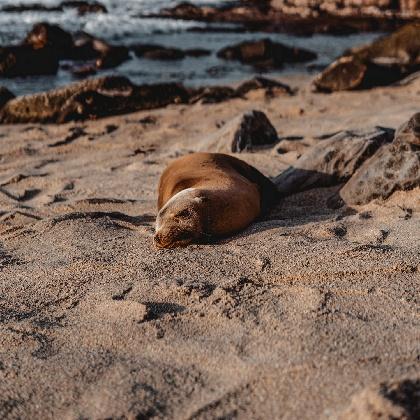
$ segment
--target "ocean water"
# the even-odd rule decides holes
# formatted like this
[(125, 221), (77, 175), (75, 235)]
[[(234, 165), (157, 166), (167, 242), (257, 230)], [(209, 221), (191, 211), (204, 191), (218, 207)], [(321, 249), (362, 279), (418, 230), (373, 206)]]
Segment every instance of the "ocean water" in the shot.
[[(378, 36), (378, 34), (359, 34), (341, 37), (326, 35), (315, 35), (311, 37), (301, 37), (285, 34), (215, 32), (189, 32), (192, 27), (206, 27), (204, 23), (164, 19), (141, 18), (141, 14), (154, 12), (164, 7), (176, 5), (178, 1), (168, 0), (100, 0), (109, 10), (109, 14), (90, 14), (79, 17), (76, 12), (71, 10), (54, 13), (36, 12), (12, 13), (0, 12), (0, 45), (8, 45), (20, 42), (35, 23), (44, 21), (57, 24), (69, 31), (82, 30), (115, 44), (130, 45), (137, 43), (154, 43), (183, 48), (206, 48), (212, 51), (212, 56), (197, 58), (188, 58), (177, 61), (158, 61), (136, 58), (133, 53), (133, 59), (112, 70), (98, 73), (98, 75), (113, 74), (128, 76), (134, 83), (151, 83), (175, 81), (191, 86), (225, 84), (241, 81), (254, 75), (255, 71), (252, 67), (219, 59), (215, 56), (219, 49), (241, 41), (266, 37), (293, 46), (308, 48), (318, 53), (318, 60), (309, 64), (327, 65), (349, 47), (366, 43)], [(16, 94), (24, 94), (42, 91), (66, 84), (76, 80), (69, 72), (60, 69), (56, 76), (49, 76), (8, 79), (0, 79), (0, 84), (7, 87)], [(263, 74), (279, 77), (294, 73), (309, 72), (311, 67), (307, 64), (287, 65), (283, 69)], [(0, 6), (21, 3), (41, 3), (47, 5), (57, 4), (60, 0), (24, 0), (18, 1), (0, 0)], [(191, 0), (197, 4), (219, 4), (228, 2), (217, 0)], [(228, 28), (233, 25), (224, 25)]]

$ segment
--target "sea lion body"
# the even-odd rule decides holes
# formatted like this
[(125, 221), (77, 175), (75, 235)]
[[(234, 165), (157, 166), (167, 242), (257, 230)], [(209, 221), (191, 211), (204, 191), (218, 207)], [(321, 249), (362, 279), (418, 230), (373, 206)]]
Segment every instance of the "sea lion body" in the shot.
[(194, 153), (178, 159), (171, 163), (162, 174), (159, 185), (158, 209), (159, 213), (156, 222), (155, 244), (160, 248), (170, 248), (187, 245), (209, 237), (226, 236), (244, 229), (258, 217), (264, 209), (277, 198), (277, 191), (273, 183), (256, 169), (244, 162), (232, 156), (215, 153)]

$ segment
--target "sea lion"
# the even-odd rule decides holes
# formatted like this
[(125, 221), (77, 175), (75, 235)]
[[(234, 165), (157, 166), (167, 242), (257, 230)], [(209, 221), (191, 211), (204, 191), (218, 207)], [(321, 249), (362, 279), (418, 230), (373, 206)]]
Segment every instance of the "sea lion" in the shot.
[(170, 248), (181, 247), (211, 237), (227, 236), (245, 228), (252, 222), (266, 209), (278, 199), (278, 193), (276, 187), (271, 181), (256, 169), (244, 162), (232, 156), (216, 153), (194, 153), (178, 159), (171, 163), (162, 174), (159, 184), (158, 211), (154, 241), (158, 248)]

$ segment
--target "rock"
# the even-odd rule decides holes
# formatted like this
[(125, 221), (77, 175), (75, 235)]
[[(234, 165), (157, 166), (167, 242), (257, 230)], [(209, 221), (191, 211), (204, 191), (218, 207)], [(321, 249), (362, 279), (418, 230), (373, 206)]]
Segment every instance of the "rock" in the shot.
[(244, 82), (237, 87), (236, 92), (238, 95), (243, 96), (253, 90), (265, 89), (267, 94), (272, 96), (280, 94), (284, 94), (291, 95), (293, 92), (291, 88), (287, 85), (278, 81), (259, 76), (257, 76), (250, 80)]
[(34, 49), (30, 46), (15, 46), (9, 47), (0, 48), (0, 77), (18, 77), (40, 75), (56, 74), (58, 69), (59, 61), (55, 50), (50, 48)]
[(365, 161), (370, 157), (384, 144), (392, 141), (394, 133), (393, 129), (386, 129), (378, 127), (369, 131), (347, 131), (341, 132), (328, 139), (322, 140), (316, 145), (308, 150), (297, 160), (295, 165), (289, 168), (275, 178), (275, 183), (279, 191), (284, 195), (288, 195), (313, 188), (328, 187), (342, 183), (348, 180)]
[(203, 56), (210, 55), (211, 51), (204, 49), (191, 49), (183, 50), (178, 48), (166, 47), (161, 45), (151, 44), (139, 44), (132, 46), (132, 48), (137, 56), (143, 58), (159, 60), (178, 60), (183, 59), (188, 56), (195, 57), (199, 57)]
[(185, 58), (185, 52), (180, 49), (151, 44), (140, 44), (132, 47), (137, 57), (152, 59), (157, 60), (179, 60)]
[(96, 65), (88, 64), (85, 65), (77, 67), (75, 67), (71, 69), (71, 73), (77, 78), (85, 78), (89, 76), (95, 75), (97, 73), (97, 69)]
[(69, 8), (73, 8), (77, 10), (79, 15), (83, 15), (91, 13), (108, 13), (107, 8), (103, 4), (98, 2), (76, 1), (63, 1), (60, 5), (62, 9)]
[(74, 60), (95, 60), (96, 66), (99, 69), (104, 69), (115, 68), (127, 60), (131, 59), (129, 49), (124, 46), (112, 45), (101, 39), (84, 32), (78, 32), (74, 38), (74, 44), (70, 58)]
[(208, 87), (202, 88), (190, 91), (190, 95), (189, 103), (192, 104), (199, 102), (204, 104), (217, 103), (223, 102), (227, 100), (240, 97), (239, 96), (234, 88), (229, 87), (217, 86), (212, 86)]
[(31, 4), (26, 4), (6, 5), (4, 6), (0, 9), (4, 12), (12, 13), (35, 12), (59, 12), (63, 9), (59, 6), (46, 6), (42, 4), (38, 3), (29, 3)]
[(314, 80), (314, 84), (317, 90), (329, 92), (341, 90), (364, 89), (391, 84), (420, 69), (420, 24), (414, 23), (406, 25), (392, 34), (381, 38), (368, 46), (354, 49), (350, 51), (344, 56), (335, 61)]
[(61, 12), (68, 8), (72, 8), (77, 10), (80, 15), (83, 15), (89, 13), (107, 13), (106, 7), (102, 4), (98, 2), (76, 1), (65, 1), (55, 6), (47, 6), (40, 3), (31, 3), (25, 4), (9, 5), (3, 6), (1, 10), (5, 12), (13, 13), (34, 12)]
[[(255, 1), (233, 2), (216, 7), (206, 5), (200, 6), (185, 2), (171, 8), (166, 8), (157, 13), (146, 15), (150, 17), (168, 18), (217, 23), (235, 23), (241, 25), (240, 31), (283, 32), (309, 36), (315, 33), (328, 33), (338, 35), (345, 35), (353, 33), (379, 31), (386, 32), (396, 29), (417, 15), (413, 14), (403, 15), (396, 13), (395, 0), (292, 0), (274, 0), (270, 2), (264, 1)], [(419, 0), (405, 0), (414, 2)]]
[(265, 114), (259, 111), (253, 110), (236, 118), (217, 132), (204, 140), (199, 146), (199, 150), (213, 152), (237, 153), (254, 151), (258, 149), (276, 144), (278, 140), (277, 132)]
[(58, 26), (47, 23), (39, 23), (34, 25), (30, 32), (27, 35), (23, 43), (26, 45), (30, 46), (34, 49), (42, 49), (47, 47), (57, 51), (57, 55), (61, 58), (68, 58), (70, 54), (70, 51), (73, 47), (73, 38), (71, 34), (65, 31)]
[(100, 57), (96, 60), (96, 64), (97, 68), (102, 69), (108, 69), (117, 67), (123, 63), (131, 58), (129, 53), (129, 49), (123, 46), (116, 46), (108, 45), (101, 53)]
[(367, 66), (353, 57), (342, 57), (333, 63), (319, 75), (315, 79), (313, 83), (319, 92), (330, 92), (355, 89), (360, 86), (367, 71)]
[(124, 77), (106, 77), (97, 79), (92, 79), (76, 83), (44, 93), (24, 96), (16, 98), (8, 102), (0, 112), (0, 123), (25, 123), (29, 122), (50, 123), (59, 123), (76, 120), (96, 119), (108, 116), (161, 107), (174, 103), (187, 103), (189, 98), (189, 92), (181, 85), (174, 83), (136, 86)]
[(338, 420), (378, 420), (376, 419), (388, 420), (398, 419), (405, 420), (414, 420), (420, 418), (420, 379), (416, 378), (411, 378), (392, 382), (387, 382), (367, 388), (353, 397), (349, 406), (345, 411), (338, 416)]
[(381, 147), (371, 158), (364, 162), (356, 172), (340, 191), (340, 196), (347, 204), (356, 205), (360, 205), (365, 204), (377, 198), (386, 199), (395, 191), (402, 190), (410, 190), (420, 185), (420, 113), (414, 115), (411, 119), (398, 130), (392, 143)]
[(309, 50), (295, 48), (291, 48), (280, 43), (274, 42), (267, 38), (257, 41), (246, 41), (223, 49), (218, 52), (218, 57), (229, 60), (237, 60), (245, 64), (250, 64), (259, 68), (280, 68), (285, 63), (307, 62), (316, 59), (317, 55)]
[(185, 103), (188, 97), (185, 88), (175, 83), (166, 83), (168, 84), (150, 85), (146, 85), (134, 87), (132, 92), (129, 96), (124, 92), (120, 93), (118, 92), (111, 94), (95, 90), (88, 90), (75, 94), (66, 102), (57, 119), (57, 123), (63, 123), (71, 121), (90, 120), (128, 113), (136, 111), (163, 107), (172, 103)]
[(93, 91), (106, 92), (108, 95), (117, 94), (130, 96), (133, 92), (135, 86), (127, 79), (123, 77), (106, 77), (97, 79), (90, 79), (46, 92), (42, 93), (18, 97), (8, 102), (4, 108), (0, 111), (0, 123), (25, 123), (29, 122), (50, 123), (57, 122), (59, 116), (66, 104), (73, 96), (85, 91)]
[(3, 108), (6, 103), (12, 99), (16, 98), (15, 97), (15, 95), (6, 88), (2, 86), (0, 86), (0, 109)]
[(267, 146), (272, 146), (277, 143), (278, 139), (277, 132), (267, 117), (263, 112), (253, 110), (243, 115), (240, 124), (235, 133), (231, 147), (231, 151), (239, 153), (243, 151), (251, 151), (255, 149)]

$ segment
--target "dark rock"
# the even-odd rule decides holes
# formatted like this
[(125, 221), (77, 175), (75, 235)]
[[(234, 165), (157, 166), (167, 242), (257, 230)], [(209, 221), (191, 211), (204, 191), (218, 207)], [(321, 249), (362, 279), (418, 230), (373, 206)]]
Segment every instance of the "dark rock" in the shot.
[(420, 185), (420, 113), (413, 116), (410, 120), (398, 129), (393, 142), (380, 148), (369, 160), (365, 161), (357, 171), (340, 191), (340, 195), (347, 204), (353, 204), (358, 205), (365, 204), (376, 198), (386, 199), (394, 192), (400, 190), (410, 190)]
[(108, 47), (101, 52), (101, 56), (96, 60), (96, 64), (97, 68), (101, 69), (105, 69), (114, 68), (120, 65), (131, 58), (129, 53), (129, 49), (123, 46), (116, 46), (108, 45)]
[(82, 92), (95, 90), (102, 93), (106, 93), (110, 96), (114, 94), (130, 96), (133, 92), (134, 86), (129, 80), (123, 77), (105, 77), (97, 79), (90, 79), (46, 92), (42, 93), (18, 97), (8, 102), (0, 112), (0, 122), (5, 123), (22, 123), (31, 122), (50, 123), (57, 122), (59, 116), (62, 110), (73, 96)]
[(137, 57), (158, 60), (179, 60), (185, 58), (185, 53), (182, 49), (167, 47), (159, 45), (149, 44), (141, 44), (132, 47)]
[(73, 39), (72, 35), (61, 28), (59, 26), (43, 22), (34, 25), (30, 32), (27, 35), (23, 43), (30, 46), (34, 49), (51, 48), (57, 50), (57, 54), (62, 58), (66, 58), (69, 56), (69, 52), (73, 47)]
[(59, 61), (55, 49), (45, 48), (35, 50), (30, 46), (16, 46), (12, 47), (8, 47), (0, 48), (0, 77), (17, 77), (39, 75), (43, 75), (56, 74), (58, 69)]
[(193, 104), (199, 102), (206, 104), (223, 102), (227, 100), (240, 97), (239, 96), (234, 88), (229, 87), (217, 86), (209, 86), (211, 87), (200, 88), (196, 90), (190, 90), (190, 96), (189, 103)]
[(2, 86), (0, 86), (0, 109), (3, 108), (6, 103), (11, 100), (15, 98), (15, 95), (6, 88)]
[(78, 93), (70, 98), (66, 103), (59, 115), (57, 121), (59, 123), (82, 120), (103, 118), (108, 116), (124, 114), (136, 111), (157, 108), (166, 106), (172, 103), (186, 103), (188, 98), (187, 90), (180, 85), (173, 83), (165, 84), (135, 86), (129, 96), (124, 92), (114, 92), (111, 94), (105, 91), (93, 90), (88, 90)]
[(272, 95), (277, 94), (286, 94), (291, 95), (293, 92), (291, 88), (287, 85), (278, 81), (271, 79), (263, 77), (257, 76), (250, 80), (244, 82), (237, 87), (236, 91), (238, 95), (243, 96), (249, 92), (253, 90), (261, 89), (265, 89), (267, 93)]
[(102, 4), (98, 2), (76, 1), (63, 1), (60, 5), (62, 9), (67, 8), (73, 8), (77, 10), (79, 15), (83, 15), (91, 13), (108, 13), (107, 8)]
[(0, 112), (0, 123), (25, 123), (29, 122), (52, 123), (101, 118), (102, 117), (161, 107), (171, 104), (187, 103), (189, 98), (189, 92), (181, 85), (173, 83), (136, 86), (124, 77), (106, 77), (97, 79), (91, 79), (44, 93), (24, 96), (9, 101)]
[(28, 4), (6, 5), (1, 8), (2, 12), (17, 13), (21, 13), (30, 11), (33, 12), (59, 12), (63, 10), (60, 6), (46, 6), (42, 4), (38, 3), (32, 3)]
[(315, 87), (320, 91), (331, 92), (341, 90), (364, 89), (391, 84), (420, 69), (420, 24), (413, 23), (405, 26), (388, 36), (383, 37), (366, 47), (356, 48), (350, 51), (344, 56), (335, 61), (314, 80)]
[[(326, 33), (343, 36), (353, 33), (378, 31), (383, 32), (395, 30), (414, 17), (412, 16), (403, 16), (392, 13), (381, 7), (373, 17), (370, 7), (364, 7), (363, 2), (351, 0), (323, 1), (322, 3), (312, 0), (307, 1), (299, 0), (284, 0), (280, 8), (273, 0), (270, 4), (260, 1), (235, 2), (219, 7), (205, 6), (199, 6), (184, 2), (172, 8), (166, 8), (157, 13), (147, 16), (152, 17), (179, 19), (216, 23), (234, 23), (242, 25), (232, 31), (238, 31), (282, 32), (308, 36), (318, 33)], [(378, 0), (383, 5), (385, 0)], [(203, 30), (197, 27), (192, 30)], [(211, 31), (212, 27), (203, 31)]]
[(76, 67), (71, 69), (72, 75), (78, 78), (85, 78), (89, 76), (96, 75), (97, 71), (96, 65), (91, 64), (87, 64), (82, 66)]
[(131, 48), (138, 57), (143, 58), (159, 60), (176, 60), (183, 59), (188, 56), (193, 57), (200, 57), (210, 55), (211, 51), (204, 49), (196, 48), (198, 49), (191, 49), (183, 50), (178, 48), (168, 47), (162, 45), (152, 44), (138, 44), (131, 47)]
[(130, 53), (128, 48), (124, 46), (120, 46), (109, 44), (105, 41), (84, 32), (80, 32), (74, 36), (74, 45), (70, 58), (74, 60), (95, 60), (97, 68), (102, 69), (114, 68), (131, 58)]
[(237, 60), (245, 64), (250, 64), (259, 68), (277, 68), (282, 67), (284, 63), (306, 62), (316, 59), (317, 55), (314, 53), (308, 50), (296, 48), (291, 48), (280, 43), (274, 42), (267, 38), (257, 41), (248, 41), (232, 46), (224, 48), (217, 53), (218, 57), (229, 60)]
[(258, 148), (275, 145), (278, 140), (278, 136), (276, 130), (263, 112), (253, 110), (243, 115), (242, 119), (234, 137), (231, 147), (231, 151), (239, 153), (245, 151), (251, 151)]
[(231, 153), (249, 152), (271, 146), (278, 142), (277, 132), (267, 117), (263, 112), (254, 110), (239, 116), (228, 123), (215, 133), (203, 138), (203, 140), (197, 145), (197, 149), (201, 151)]
[(394, 133), (393, 129), (386, 129), (378, 127), (370, 131), (359, 132), (355, 131), (344, 131), (328, 139), (320, 141), (316, 146), (312, 147), (298, 159), (294, 167), (290, 167), (276, 178), (275, 182), (279, 190), (282, 194), (287, 195), (313, 188), (328, 187), (342, 183), (348, 180), (364, 162), (370, 157), (384, 144), (392, 141)]
[(15, 13), (32, 12), (61, 12), (68, 8), (76, 9), (81, 16), (88, 13), (107, 13), (106, 7), (102, 4), (98, 2), (76, 1), (64, 1), (56, 6), (47, 6), (40, 3), (31, 3), (25, 4), (9, 5), (3, 6), (1, 10), (5, 12)]

